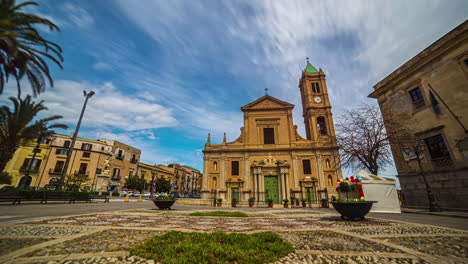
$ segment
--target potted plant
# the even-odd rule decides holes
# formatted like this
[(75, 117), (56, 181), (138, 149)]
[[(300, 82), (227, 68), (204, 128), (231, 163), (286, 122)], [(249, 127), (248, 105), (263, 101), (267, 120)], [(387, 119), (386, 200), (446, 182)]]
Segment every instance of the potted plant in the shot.
[(158, 196), (154, 198), (153, 197), (153, 202), (157, 208), (158, 207), (160, 210), (167, 209), (171, 209), (171, 206), (175, 203), (176, 199), (173, 197), (166, 195), (162, 195), (164, 196)]
[(288, 202), (289, 204), (289, 200), (288, 199), (284, 199), (283, 201), (284, 205), (283, 203), (284, 208), (288, 208), (289, 206)]
[(235, 198), (233, 198), (231, 203), (232, 207), (236, 207), (237, 201), (237, 199)]
[(295, 197), (291, 197), (291, 206), (292, 208), (295, 204), (296, 197), (295, 199)]
[(271, 199), (267, 199), (268, 206), (269, 208), (273, 208), (273, 200)]
[(306, 201), (304, 198), (302, 201), (302, 207), (306, 207), (307, 206)]
[(217, 198), (217, 207), (222, 207), (222, 203), (223, 199), (219, 198), (218, 200)]
[(254, 197), (250, 197), (248, 200), (249, 204), (249, 207), (253, 207), (255, 202), (255, 198)]
[(296, 204), (296, 206), (299, 206), (299, 198), (295, 198)]
[(342, 179), (337, 180), (338, 184), (336, 189), (339, 195), (335, 201), (330, 202), (333, 206), (341, 215), (341, 219), (349, 218), (352, 219), (356, 218), (365, 219), (365, 215), (371, 210), (373, 203), (376, 203), (376, 201), (365, 201), (364, 194), (362, 188), (362, 182), (361, 178), (358, 174), (356, 177), (352, 176), (350, 178)]

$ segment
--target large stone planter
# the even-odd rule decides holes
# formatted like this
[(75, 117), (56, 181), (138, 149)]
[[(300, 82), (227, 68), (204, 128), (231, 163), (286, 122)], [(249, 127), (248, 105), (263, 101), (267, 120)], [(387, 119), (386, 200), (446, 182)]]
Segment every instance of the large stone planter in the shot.
[(356, 218), (365, 219), (365, 215), (367, 215), (371, 209), (374, 202), (375, 203), (377, 202), (375, 201), (353, 202), (346, 202), (332, 201), (331, 203), (337, 212), (341, 214), (341, 219), (349, 218), (351, 219)]
[(175, 200), (153, 200), (154, 203), (156, 207), (157, 207), (161, 210), (168, 209), (175, 203)]

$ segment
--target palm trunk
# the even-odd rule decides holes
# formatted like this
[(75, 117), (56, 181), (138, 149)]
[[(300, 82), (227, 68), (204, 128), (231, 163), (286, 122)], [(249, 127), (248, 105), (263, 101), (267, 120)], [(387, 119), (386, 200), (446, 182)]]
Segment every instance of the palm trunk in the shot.
[(0, 172), (3, 172), (8, 162), (9, 161), (10, 161), (14, 154), (17, 148), (17, 146), (13, 144), (3, 143), (5, 144), (0, 144)]

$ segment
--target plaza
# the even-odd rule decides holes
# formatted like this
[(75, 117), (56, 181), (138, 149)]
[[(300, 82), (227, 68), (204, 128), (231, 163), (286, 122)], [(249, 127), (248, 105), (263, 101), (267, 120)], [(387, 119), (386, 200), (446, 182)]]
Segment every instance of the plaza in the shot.
[(130, 248), (154, 236), (161, 235), (170, 231), (193, 232), (209, 232), (220, 231), (252, 234), (257, 232), (272, 231), (294, 247), (294, 252), (274, 263), (466, 263), (468, 256), (468, 230), (465, 218), (410, 214), (371, 214), (363, 221), (342, 221), (333, 209), (311, 208), (222, 208), (225, 211), (240, 211), (249, 215), (245, 218), (227, 217), (202, 217), (188, 216), (192, 212), (219, 210), (220, 208), (199, 207), (176, 204), (172, 210), (156, 210), (151, 201), (125, 203), (117, 199), (109, 203), (40, 205), (36, 204), (27, 204), (16, 206), (0, 206), (4, 213), (0, 219), (0, 236), (1, 240), (0, 263), (156, 263), (152, 261), (129, 255)]

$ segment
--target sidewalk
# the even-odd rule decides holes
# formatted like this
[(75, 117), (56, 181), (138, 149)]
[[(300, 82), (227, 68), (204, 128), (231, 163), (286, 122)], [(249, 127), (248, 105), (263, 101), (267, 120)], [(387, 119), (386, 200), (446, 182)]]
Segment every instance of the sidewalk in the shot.
[(464, 218), (468, 218), (468, 212), (452, 211), (432, 212), (425, 210), (421, 209), (403, 208), (402, 209), (402, 213), (407, 213), (422, 214), (433, 215), (442, 216), (453, 217)]

